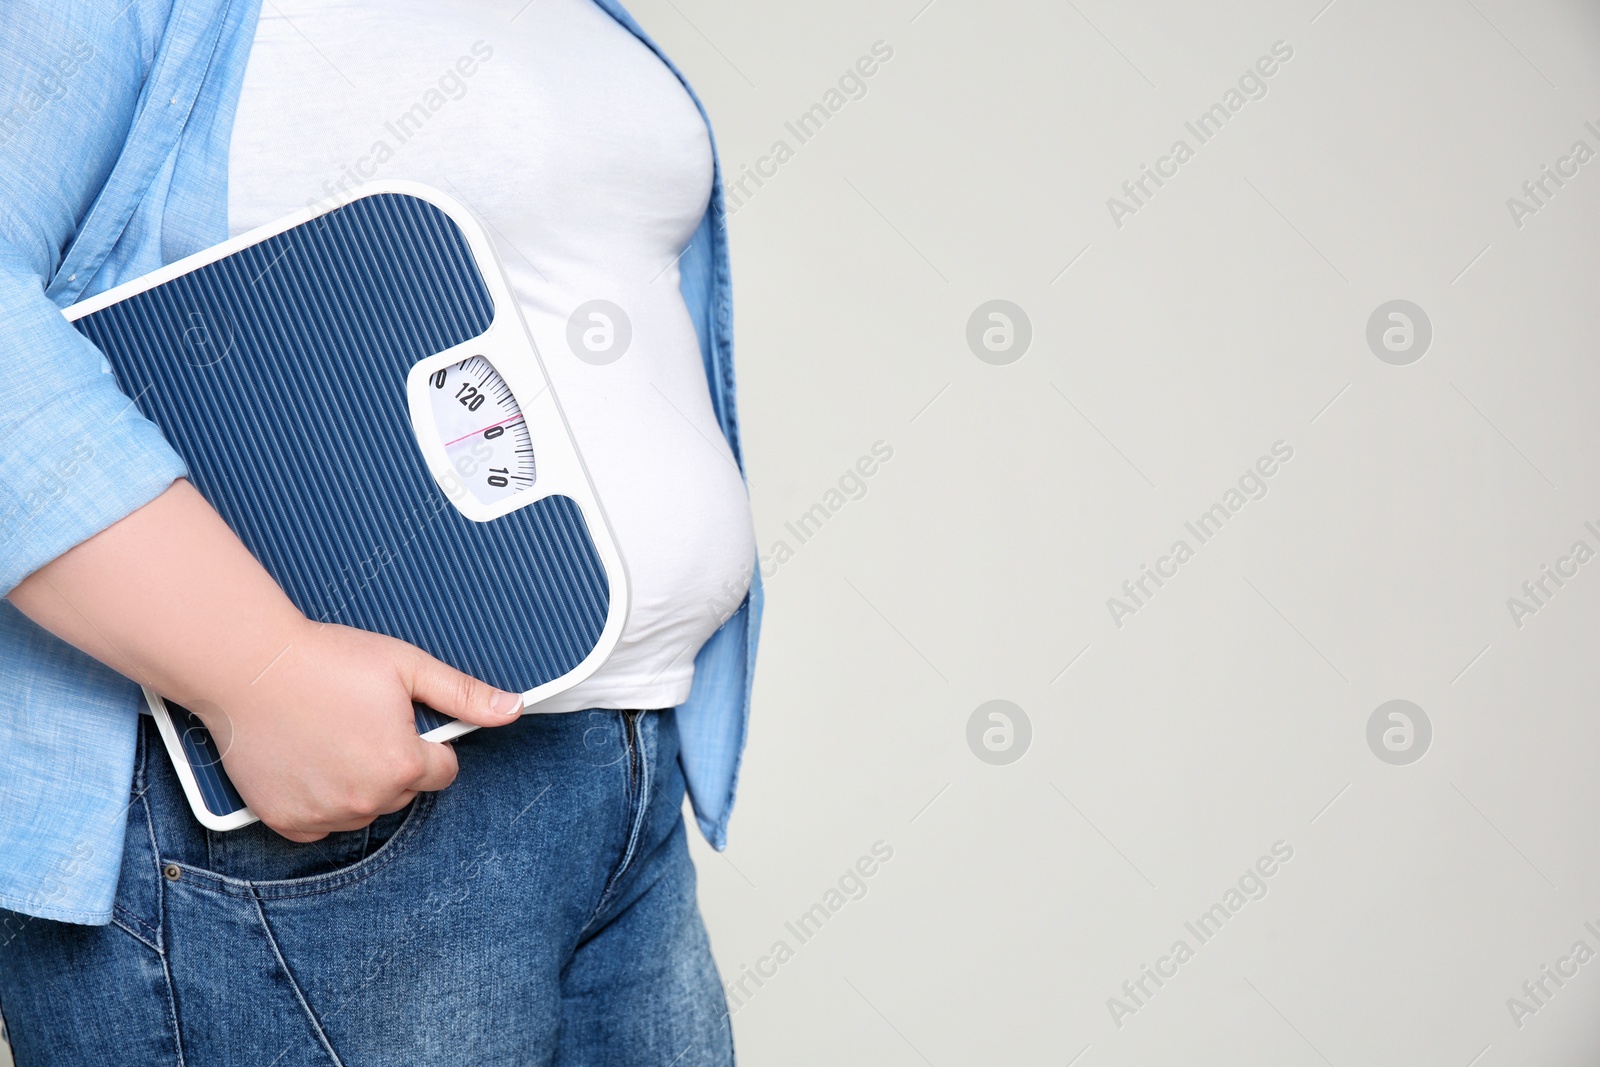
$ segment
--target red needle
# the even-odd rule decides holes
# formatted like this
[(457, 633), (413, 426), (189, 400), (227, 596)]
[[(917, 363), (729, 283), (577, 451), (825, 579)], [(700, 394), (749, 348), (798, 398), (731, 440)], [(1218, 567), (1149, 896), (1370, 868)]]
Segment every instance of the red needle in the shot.
[(489, 428), (520, 420), (524, 417), (520, 413), (516, 415), (470, 432), (444, 444), (448, 447), (460, 441), (484, 432)]

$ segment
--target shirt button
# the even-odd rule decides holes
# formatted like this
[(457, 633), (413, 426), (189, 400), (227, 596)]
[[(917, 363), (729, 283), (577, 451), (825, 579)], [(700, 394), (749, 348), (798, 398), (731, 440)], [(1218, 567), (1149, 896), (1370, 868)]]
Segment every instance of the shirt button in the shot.
[(69, 276), (69, 282), (76, 280), (77, 275), (75, 273)]
[(163, 868), (163, 874), (168, 880), (175, 881), (179, 880), (181, 876), (181, 869), (176, 864), (168, 863)]

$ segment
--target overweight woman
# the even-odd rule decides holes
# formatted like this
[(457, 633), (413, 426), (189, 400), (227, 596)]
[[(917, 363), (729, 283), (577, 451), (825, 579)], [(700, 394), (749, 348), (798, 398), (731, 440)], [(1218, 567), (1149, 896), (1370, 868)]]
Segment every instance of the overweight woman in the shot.
[[(697, 101), (628, 15), (608, 0), (98, 0), (0, 3), (0, 583), (0, 1002), (19, 1067), (61, 1064), (403, 1064), (719, 1065), (733, 1063), (728, 1012), (697, 907), (681, 803), (687, 791), (702, 833), (722, 848), (745, 730), (761, 593), (734, 411), (726, 236), (713, 143)], [(394, 638), (307, 620), (185, 478), (186, 467), (60, 308), (375, 177), (423, 181), (465, 200), (487, 224), (628, 563), (632, 597), (620, 644), (600, 671), (568, 692), (532, 708)], [(214, 833), (193, 818), (136, 682), (196, 710), (227, 744), (226, 770), (262, 823)], [(627, 316), (631, 343), (602, 359), (567, 342), (569, 319), (598, 299)], [(487, 728), (448, 746), (418, 739), (411, 700)]]

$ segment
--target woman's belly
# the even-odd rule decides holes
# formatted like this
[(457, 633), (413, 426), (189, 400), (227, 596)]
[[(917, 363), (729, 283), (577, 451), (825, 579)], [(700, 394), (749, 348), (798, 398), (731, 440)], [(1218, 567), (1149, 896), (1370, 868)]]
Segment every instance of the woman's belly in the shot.
[[(281, 0), (262, 11), (233, 133), (229, 178), (230, 229), (234, 234), (350, 188), (360, 179), (409, 179), (435, 186), (466, 202), (487, 224), (621, 549), (632, 590), (619, 646), (595, 676), (538, 709), (668, 707), (688, 698), (696, 651), (744, 598), (756, 558), (748, 495), (714, 416), (696, 334), (680, 291), (677, 259), (706, 212), (713, 167), (709, 135), (692, 99), (656, 55), (589, 0), (543, 0), (508, 22), (503, 5), (489, 0), (388, 0)], [(584, 328), (602, 348), (607, 322), (580, 317), (577, 345), (569, 343), (569, 321), (596, 300), (614, 307), (609, 328), (630, 334), (626, 350), (609, 362), (584, 344)]]

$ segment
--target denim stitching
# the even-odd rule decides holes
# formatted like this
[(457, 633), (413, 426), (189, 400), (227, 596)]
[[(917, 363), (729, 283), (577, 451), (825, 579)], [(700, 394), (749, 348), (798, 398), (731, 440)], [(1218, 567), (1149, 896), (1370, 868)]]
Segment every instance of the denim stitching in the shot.
[(139, 942), (159, 954), (159, 949), (148, 938), (118, 917), (114, 915), (109, 924), (125, 932)]
[[(636, 856), (638, 843), (648, 816), (652, 792), (654, 761), (644, 742), (644, 731), (638, 726), (650, 712), (641, 712), (634, 725), (639, 764), (638, 773), (639, 779), (636, 806), (632, 814), (630, 831), (622, 858), (601, 894), (588, 923), (580, 933), (580, 939), (588, 934), (594, 923), (619, 890)], [(650, 720), (656, 723), (655, 738), (659, 743), (659, 720)]]
[(162, 951), (159, 942), (160, 933), (119, 904), (114, 903), (112, 924), (122, 929), (158, 954)]
[(309, 897), (334, 891), (364, 880), (391, 864), (404, 853), (402, 847), (418, 834), (434, 804), (433, 793), (419, 793), (412, 811), (393, 836), (371, 855), (339, 871), (297, 879), (253, 881), (235, 878), (173, 861), (167, 861), (207, 889), (235, 897), (270, 900)]
[(272, 931), (261, 901), (258, 897), (253, 900), (264, 934), (278, 964), (283, 971), (288, 984), (322, 1046), (336, 1067), (343, 1067), (343, 1062), (333, 1048), (315, 1013), (309, 1004), (292, 973)]
[[(145, 730), (141, 728), (138, 735), (134, 780), (137, 791), (134, 803), (143, 810), (146, 829), (157, 869), (151, 873), (156, 878), (157, 922), (163, 933), (166, 926), (166, 888), (162, 874), (159, 870), (161, 850), (157, 839), (147, 794), (147, 772), (149, 747), (146, 743)], [(176, 992), (169, 960), (164, 952), (164, 935), (156, 949), (161, 963), (167, 998), (168, 1024), (173, 1043), (176, 1067), (186, 1067), (181, 1024), (176, 1001)]]

